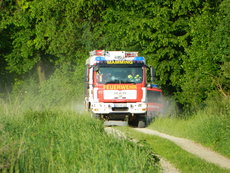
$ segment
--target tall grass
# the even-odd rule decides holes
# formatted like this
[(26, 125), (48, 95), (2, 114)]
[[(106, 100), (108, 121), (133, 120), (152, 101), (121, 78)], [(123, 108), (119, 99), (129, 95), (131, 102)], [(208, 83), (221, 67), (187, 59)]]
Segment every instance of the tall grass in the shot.
[(147, 149), (136, 145), (131, 142), (122, 139), (118, 140), (106, 134), (103, 128), (102, 122), (91, 118), (86, 115), (80, 115), (73, 112), (51, 111), (30, 111), (19, 115), (18, 113), (13, 116), (0, 114), (0, 172), (37, 172), (41, 173), (54, 172), (124, 172), (158, 172), (157, 162), (152, 155), (152, 153)]

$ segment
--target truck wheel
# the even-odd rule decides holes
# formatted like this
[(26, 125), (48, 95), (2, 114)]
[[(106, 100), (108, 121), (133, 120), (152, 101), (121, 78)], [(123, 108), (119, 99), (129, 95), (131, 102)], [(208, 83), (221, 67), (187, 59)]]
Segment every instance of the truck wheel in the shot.
[(146, 123), (144, 119), (140, 119), (138, 122), (138, 128), (142, 128), (146, 127)]
[(139, 122), (135, 119), (131, 121), (129, 119), (128, 124), (130, 126), (132, 126), (137, 127), (138, 123)]

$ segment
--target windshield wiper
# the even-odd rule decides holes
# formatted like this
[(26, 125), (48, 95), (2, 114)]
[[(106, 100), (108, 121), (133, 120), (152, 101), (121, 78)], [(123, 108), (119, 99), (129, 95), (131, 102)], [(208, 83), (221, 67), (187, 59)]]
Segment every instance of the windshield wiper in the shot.
[(111, 81), (104, 83), (107, 84), (112, 84), (116, 83), (117, 84), (123, 83), (124, 84), (136, 84), (136, 82), (128, 81), (124, 81), (114, 80), (116, 81)]
[(118, 83), (120, 82), (114, 81), (108, 81), (110, 82), (105, 82), (105, 84), (109, 84)]

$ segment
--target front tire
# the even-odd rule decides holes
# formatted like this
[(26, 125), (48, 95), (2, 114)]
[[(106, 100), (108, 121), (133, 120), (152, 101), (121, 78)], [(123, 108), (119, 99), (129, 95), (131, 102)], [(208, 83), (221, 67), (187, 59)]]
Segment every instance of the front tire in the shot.
[(141, 118), (138, 122), (138, 128), (142, 128), (146, 127), (146, 122), (144, 118)]

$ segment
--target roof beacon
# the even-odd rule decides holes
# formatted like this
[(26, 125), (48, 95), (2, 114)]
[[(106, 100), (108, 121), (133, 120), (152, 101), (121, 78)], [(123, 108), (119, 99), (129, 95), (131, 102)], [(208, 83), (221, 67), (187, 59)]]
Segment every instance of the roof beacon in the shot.
[(134, 57), (138, 56), (138, 52), (125, 52), (125, 57)]
[(103, 56), (104, 54), (104, 50), (95, 50), (90, 52), (90, 56)]

